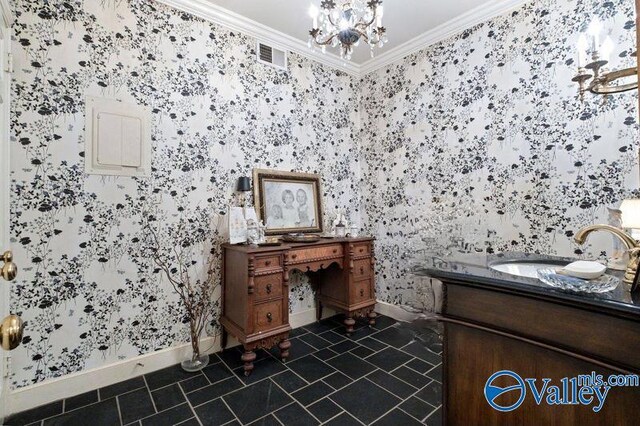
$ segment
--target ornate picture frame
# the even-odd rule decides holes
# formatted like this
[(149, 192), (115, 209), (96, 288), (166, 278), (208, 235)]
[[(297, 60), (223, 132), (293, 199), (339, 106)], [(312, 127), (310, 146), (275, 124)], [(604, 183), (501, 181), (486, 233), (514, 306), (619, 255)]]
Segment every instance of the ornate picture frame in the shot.
[(263, 220), (266, 227), (265, 235), (280, 235), (292, 233), (323, 233), (323, 217), (321, 183), (321, 177), (317, 174), (302, 173), (263, 169), (253, 169), (253, 177), (254, 199), (259, 220)]

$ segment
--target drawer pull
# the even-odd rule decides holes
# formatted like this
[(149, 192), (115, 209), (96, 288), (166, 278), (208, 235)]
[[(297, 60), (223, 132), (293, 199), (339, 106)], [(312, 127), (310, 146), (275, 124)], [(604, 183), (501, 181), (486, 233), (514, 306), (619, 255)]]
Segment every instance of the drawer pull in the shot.
[(290, 257), (295, 260), (297, 257), (297, 256), (298, 255), (294, 254)]
[(364, 297), (364, 289), (360, 289), (360, 296), (363, 297)]
[(338, 251), (338, 249), (333, 249), (333, 254), (336, 254)]
[(364, 252), (364, 248), (361, 247), (359, 250), (360, 253), (363, 253)]
[(364, 274), (364, 267), (361, 267), (360, 269), (360, 273), (363, 274)]
[(268, 312), (266, 316), (269, 323), (271, 323), (273, 319), (271, 312)]
[(267, 261), (265, 261), (265, 266), (267, 266), (271, 265), (272, 262), (269, 260)]
[(268, 283), (266, 287), (266, 291), (269, 295), (272, 291), (272, 284), (270, 283), (269, 284)]

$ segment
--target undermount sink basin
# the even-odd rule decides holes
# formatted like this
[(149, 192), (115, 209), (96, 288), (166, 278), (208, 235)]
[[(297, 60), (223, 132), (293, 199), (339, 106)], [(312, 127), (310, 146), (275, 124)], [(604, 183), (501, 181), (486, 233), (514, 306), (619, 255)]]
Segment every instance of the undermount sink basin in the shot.
[(493, 264), (488, 267), (491, 269), (500, 272), (516, 276), (534, 278), (538, 278), (538, 273), (536, 272), (540, 269), (553, 269), (566, 266), (569, 262), (547, 260), (545, 261), (507, 261)]

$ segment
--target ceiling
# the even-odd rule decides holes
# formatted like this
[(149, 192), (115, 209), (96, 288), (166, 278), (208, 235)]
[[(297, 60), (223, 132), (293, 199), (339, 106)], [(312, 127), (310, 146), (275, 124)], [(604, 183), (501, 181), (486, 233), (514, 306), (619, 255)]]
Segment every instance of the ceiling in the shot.
[[(376, 56), (390, 51), (406, 42), (438, 27), (451, 22), (474, 9), (478, 10), (489, 4), (497, 3), (495, 0), (384, 0), (384, 18), (383, 23), (387, 30), (389, 41), (382, 49), (376, 49)], [(312, 22), (308, 12), (310, 5), (314, 3), (318, 8), (321, 0), (205, 0), (208, 2), (238, 14), (302, 41), (306, 43)], [(370, 52), (367, 46), (361, 44), (354, 52), (351, 62), (357, 65), (361, 65), (370, 60)]]

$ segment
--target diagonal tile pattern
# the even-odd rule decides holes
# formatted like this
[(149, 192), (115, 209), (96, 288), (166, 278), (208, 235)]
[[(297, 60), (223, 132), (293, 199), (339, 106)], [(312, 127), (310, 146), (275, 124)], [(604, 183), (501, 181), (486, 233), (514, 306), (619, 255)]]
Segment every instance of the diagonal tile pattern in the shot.
[(292, 331), (292, 359), (283, 364), (278, 357), (278, 351), (259, 351), (254, 371), (248, 378), (244, 376), (238, 346), (210, 356), (212, 364), (199, 373), (186, 373), (177, 365), (15, 415), (5, 421), (6, 425), (142, 425), (316, 425), (409, 425), (416, 424), (441, 425), (442, 374), (441, 357), (437, 333), (428, 328), (422, 329), (413, 324), (401, 323), (381, 315), (374, 328), (369, 328), (365, 322), (359, 322), (354, 333), (347, 338), (342, 327), (343, 316), (336, 316)]

